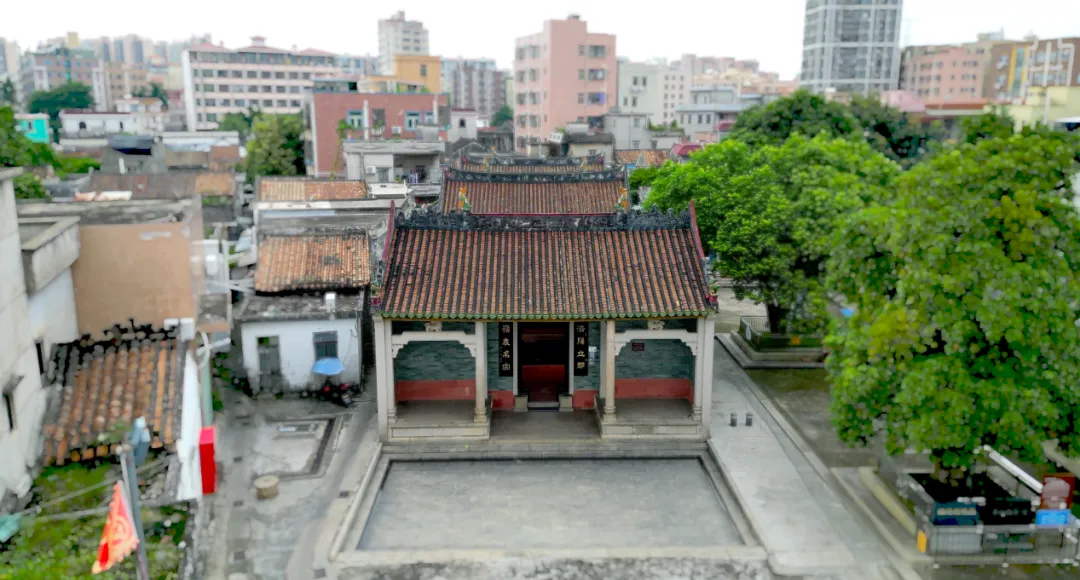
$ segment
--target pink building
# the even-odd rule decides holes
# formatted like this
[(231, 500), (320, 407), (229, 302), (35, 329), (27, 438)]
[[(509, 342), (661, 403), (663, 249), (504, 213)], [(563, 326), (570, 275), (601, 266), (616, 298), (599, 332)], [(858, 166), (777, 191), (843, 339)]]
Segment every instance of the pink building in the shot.
[(588, 32), (586, 22), (571, 14), (566, 20), (546, 20), (541, 33), (516, 39), (515, 44), (515, 100), (514, 104), (516, 144), (518, 150), (524, 150), (526, 142), (546, 139), (550, 133), (570, 122), (583, 121), (597, 127), (602, 126), (602, 117), (614, 104), (617, 91), (616, 77), (617, 69), (615, 35)]
[(986, 76), (990, 70), (991, 50), (997, 41), (986, 40), (962, 45), (913, 46), (903, 49), (900, 77), (900, 89), (907, 91), (922, 99), (963, 100), (985, 98)]

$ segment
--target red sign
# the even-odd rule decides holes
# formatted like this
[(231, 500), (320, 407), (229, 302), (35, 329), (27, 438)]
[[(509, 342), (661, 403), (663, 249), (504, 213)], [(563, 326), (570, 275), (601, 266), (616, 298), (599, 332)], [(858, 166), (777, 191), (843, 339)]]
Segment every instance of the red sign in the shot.
[(645, 344), (642, 342), (631, 342), (632, 352), (643, 352), (645, 349)]
[(1070, 509), (1075, 488), (1076, 488), (1076, 476), (1069, 474), (1051, 474), (1043, 477), (1043, 486), (1040, 509), (1047, 510), (1066, 510)]
[(215, 455), (216, 435), (215, 427), (211, 426), (202, 428), (200, 433), (199, 444), (200, 463), (202, 480), (202, 488), (203, 494), (208, 495), (215, 493), (217, 484)]

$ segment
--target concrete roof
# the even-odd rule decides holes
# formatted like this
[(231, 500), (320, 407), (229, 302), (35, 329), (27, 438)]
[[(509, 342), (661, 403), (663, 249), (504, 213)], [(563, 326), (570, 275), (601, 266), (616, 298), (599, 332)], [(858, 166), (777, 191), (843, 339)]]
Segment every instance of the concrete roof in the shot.
[(314, 296), (248, 296), (234, 314), (234, 320), (240, 322), (255, 322), (278, 321), (329, 320), (337, 318), (351, 317), (363, 311), (365, 292), (354, 295), (337, 294), (336, 307), (332, 312), (326, 309), (324, 295)]
[(75, 226), (80, 222), (79, 217), (50, 217), (30, 218), (18, 218), (18, 227), (22, 251), (34, 251), (50, 241), (68, 229)]
[(184, 200), (137, 200), (108, 202), (104, 201), (51, 203), (47, 202), (17, 203), (18, 218), (59, 217), (72, 217), (77, 216), (83, 225), (144, 223), (154, 221), (183, 221), (190, 211), (199, 211), (199, 205), (195, 201), (199, 198), (192, 198)]

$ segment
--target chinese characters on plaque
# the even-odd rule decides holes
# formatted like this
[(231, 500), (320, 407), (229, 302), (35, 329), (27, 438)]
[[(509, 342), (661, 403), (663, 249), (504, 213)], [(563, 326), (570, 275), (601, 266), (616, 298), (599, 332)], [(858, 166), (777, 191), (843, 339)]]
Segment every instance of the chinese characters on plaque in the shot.
[(584, 322), (574, 322), (573, 345), (573, 352), (574, 376), (588, 376), (588, 371), (589, 350), (588, 343), (588, 323)]
[(499, 365), (499, 377), (505, 377), (514, 376), (514, 371), (513, 364), (514, 360), (513, 353), (514, 346), (513, 341), (513, 324), (510, 322), (500, 322), (498, 334), (499, 348), (499, 353), (498, 357)]

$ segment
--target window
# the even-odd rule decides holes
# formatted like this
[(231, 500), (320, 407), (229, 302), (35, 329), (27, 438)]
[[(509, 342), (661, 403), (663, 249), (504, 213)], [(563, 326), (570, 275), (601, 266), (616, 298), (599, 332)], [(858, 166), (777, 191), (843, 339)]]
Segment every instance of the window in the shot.
[(229, 85), (219, 85), (216, 89), (220, 92), (229, 92)]
[(14, 432), (16, 423), (15, 419), (14, 400), (12, 392), (4, 392), (2, 396), (5, 409), (8, 428), (9, 432)]
[(299, 78), (299, 74), (296, 72), (292, 72), (288, 73), (288, 78), (291, 79), (295, 80)]
[(302, 74), (302, 78), (306, 80), (311, 78), (311, 73), (309, 72), (305, 72), (303, 73)]
[(260, 76), (264, 79), (268, 79), (271, 78), (271, 72), (269, 71), (262, 71)]
[(246, 77), (251, 79), (259, 77), (257, 71), (247, 71), (246, 76)]
[(635, 128), (639, 128), (640, 126), (640, 118), (634, 118), (633, 121), (633, 127)]
[(39, 370), (39, 374), (44, 374), (46, 369), (45, 364), (46, 357), (45, 355), (43, 342), (40, 340), (34, 342), (35, 348)]
[(288, 100), (277, 100), (277, 106), (280, 107), (286, 107), (288, 106), (287, 101)]
[(584, 80), (585, 78), (585, 71), (584, 69), (580, 69), (579, 68), (578, 73), (579, 80)]
[(241, 107), (245, 106), (245, 100), (243, 99), (235, 99), (234, 103), (235, 105), (236, 106)]
[(273, 87), (269, 85), (262, 85), (261, 89), (263, 93), (268, 93), (272, 92)]
[(632, 142), (632, 148), (636, 149), (640, 147), (640, 141), (636, 140), (635, 140), (633, 141)]
[(217, 77), (222, 78), (227, 78), (228, 74), (228, 71), (224, 70), (217, 70)]
[(466, 128), (466, 121), (464, 118), (460, 118), (459, 121), (458, 126), (463, 129)]
[(270, 99), (263, 99), (262, 102), (262, 106), (267, 107), (272, 107), (274, 102)]
[(421, 64), (420, 67), (420, 76), (423, 77), (427, 77), (427, 65), (425, 64)]
[(205, 101), (206, 106), (216, 106), (216, 99), (207, 98)]
[(283, 72), (275, 72), (274, 77), (274, 78), (279, 79), (284, 79), (285, 77), (285, 73)]
[[(604, 80), (606, 76), (606, 71), (603, 69), (589, 69), (589, 75), (588, 73), (589, 80)], [(644, 87), (644, 76), (642, 79), (642, 84)], [(634, 77), (636, 81), (637, 77)]]
[(579, 45), (578, 49), (578, 53), (580, 57), (585, 55), (585, 45)]
[(313, 334), (313, 340), (315, 352), (315, 359), (318, 360), (325, 358), (338, 358), (337, 332), (333, 331), (327, 332), (317, 332)]
[(233, 70), (235, 71), (231, 71), (231, 78), (242, 78), (243, 76), (243, 72), (241, 71)]
[(287, 89), (285, 86), (276, 86), (275, 89), (277, 93), (286, 93)]
[(405, 116), (405, 128), (408, 130), (415, 130), (420, 121), (420, 112), (407, 112)]
[(196, 105), (198, 106), (202, 106), (202, 100), (201, 98), (197, 98), (196, 101)]
[(606, 47), (602, 45), (590, 45), (588, 48), (588, 56), (591, 58), (606, 58)]
[(217, 120), (217, 114), (215, 113), (207, 113), (206, 118), (207, 122), (216, 122)]
[(588, 104), (593, 105), (604, 105), (606, 102), (606, 97), (605, 93), (601, 92), (595, 93), (588, 93)]
[(632, 84), (633, 86), (637, 86), (638, 84), (638, 77), (634, 76), (633, 78), (632, 76)]
[(298, 100), (291, 100), (290, 102), (290, 106), (295, 107), (300, 107), (301, 105), (300, 101)]
[(221, 105), (226, 107), (231, 106), (231, 100), (229, 99), (223, 99)]
[(280, 375), (281, 371), (279, 348), (279, 340), (277, 336), (269, 337), (257, 337), (257, 348), (258, 362), (260, 374), (271, 375)]
[(631, 98), (631, 106), (633, 107), (637, 107), (637, 98), (636, 96)]
[(300, 87), (298, 86), (290, 86), (289, 88), (289, 92), (295, 94), (300, 92)]

